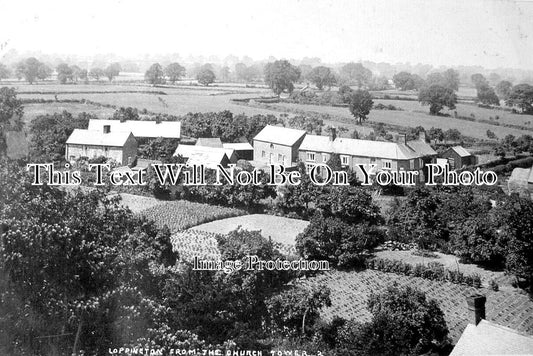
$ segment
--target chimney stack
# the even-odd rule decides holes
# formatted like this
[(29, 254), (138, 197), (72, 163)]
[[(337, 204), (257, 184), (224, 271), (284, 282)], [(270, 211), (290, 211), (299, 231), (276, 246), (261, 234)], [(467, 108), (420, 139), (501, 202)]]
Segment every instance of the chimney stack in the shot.
[(399, 133), (397, 137), (397, 143), (403, 144), (407, 144), (407, 135), (405, 134)]
[(335, 140), (337, 136), (336, 135), (336, 129), (335, 127), (331, 127), (330, 132), (330, 133), (329, 137), (330, 141), (334, 141)]
[(103, 128), (103, 133), (105, 134), (110, 133), (111, 127), (110, 125), (104, 125)]
[(486, 297), (480, 294), (474, 294), (467, 297), (467, 302), (468, 308), (471, 314), (471, 321), (476, 325), (483, 319), (485, 319), (485, 315), (486, 311), (485, 307)]

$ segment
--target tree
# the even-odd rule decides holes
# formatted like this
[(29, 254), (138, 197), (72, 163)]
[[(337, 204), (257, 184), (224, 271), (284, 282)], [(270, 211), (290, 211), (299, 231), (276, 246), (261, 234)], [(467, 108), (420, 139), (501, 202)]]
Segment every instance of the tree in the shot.
[(145, 80), (149, 83), (153, 85), (160, 84), (164, 83), (164, 75), (163, 70), (160, 64), (159, 63), (155, 63), (150, 66), (150, 67), (145, 73)]
[(533, 113), (533, 86), (528, 84), (520, 84), (513, 87), (506, 102), (507, 106), (515, 106), (519, 107), (522, 113)]
[(16, 67), (16, 74), (18, 78), (24, 78), (29, 84), (33, 84), (39, 76), (40, 71), (43, 64), (34, 57), (30, 57), (25, 60), (18, 63)]
[(457, 103), (457, 97), (452, 89), (444, 87), (440, 85), (435, 84), (428, 87), (425, 87), (420, 90), (418, 100), (424, 105), (430, 105), (430, 115), (438, 115), (442, 109), (446, 106), (451, 110), (455, 108), (455, 104)]
[(129, 121), (134, 121), (139, 120), (139, 116), (138, 111), (136, 108), (130, 107), (121, 107), (113, 113), (113, 117), (112, 118), (116, 120), (120, 120), (120, 122)]
[(368, 69), (364, 67), (361, 63), (350, 62), (341, 67), (340, 74), (341, 79), (348, 85), (356, 85), (360, 89), (364, 86), (370, 84), (372, 77), (372, 72)]
[(211, 69), (204, 68), (200, 70), (201, 71), (197, 74), (197, 78), (198, 82), (206, 86), (214, 82), (216, 78), (214, 73)]
[(486, 133), (487, 138), (492, 139), (497, 139), (497, 137), (494, 132), (488, 129)]
[(415, 85), (415, 81), (412, 74), (404, 71), (403, 71), (394, 75), (392, 79), (394, 83), (397, 88), (403, 91), (408, 90), (413, 90), (417, 87)]
[(462, 136), (461, 132), (459, 130), (455, 129), (449, 129), (444, 132), (444, 139), (447, 141), (452, 141), (456, 142), (460, 140)]
[(336, 80), (335, 76), (331, 69), (327, 67), (323, 66), (319, 66), (312, 69), (308, 76), (309, 80), (320, 90), (322, 90), (324, 86), (330, 87), (335, 84)]
[(495, 215), (497, 218), (497, 226), (502, 245), (506, 247), (505, 255), (505, 261), (506, 269), (520, 278), (525, 280), (529, 288), (533, 288), (533, 222), (531, 218), (533, 215), (533, 202), (514, 194), (496, 207)]
[(349, 107), (350, 112), (361, 125), (362, 121), (366, 120), (369, 113), (372, 108), (373, 104), (372, 96), (368, 91), (364, 90), (357, 90), (347, 95), (347, 100)]
[(121, 70), (122, 70), (121, 67), (119, 63), (111, 63), (113, 64), (108, 65), (105, 70), (104, 73), (110, 82), (117, 76), (119, 75)]
[(271, 325), (276, 329), (281, 331), (283, 336), (296, 336), (300, 335), (304, 336), (312, 331), (316, 322), (318, 321), (320, 314), (320, 309), (326, 306), (331, 306), (330, 291), (328, 287), (323, 285), (319, 285), (309, 289), (298, 288), (290, 289), (272, 297), (266, 302)]
[(482, 85), (477, 86), (477, 100), (483, 104), (488, 105), (499, 105), (499, 99), (494, 90), (494, 89), (489, 86), (485, 84), (480, 84)]
[(497, 84), (495, 89), (497, 94), (500, 98), (502, 100), (507, 100), (511, 92), (512, 88), (512, 83), (509, 81), (505, 80), (501, 81)]
[(11, 74), (10, 70), (4, 65), (5, 64), (0, 63), (0, 82), (3, 79), (8, 79)]
[(294, 83), (298, 82), (301, 74), (299, 68), (291, 64), (286, 60), (278, 60), (274, 62), (270, 63), (265, 66), (264, 71), (265, 81), (273, 91), (278, 97), (282, 92), (286, 91), (290, 93), (294, 90)]
[(436, 145), (437, 141), (442, 141), (444, 138), (444, 134), (442, 130), (443, 129), (432, 127), (431, 127), (428, 133), (429, 138), (433, 140)]
[(39, 67), (37, 74), (37, 78), (40, 80), (44, 80), (52, 75), (52, 68), (45, 64), (41, 64)]
[(73, 79), (73, 70), (68, 64), (64, 63), (58, 65), (56, 69), (58, 79), (61, 84), (65, 84), (68, 81), (72, 81)]
[(415, 355), (428, 354), (441, 350), (448, 345), (448, 330), (443, 313), (436, 300), (428, 299), (422, 291), (409, 287), (400, 287), (392, 284), (384, 292), (377, 294), (373, 293), (370, 297), (368, 303), (368, 308), (373, 316), (370, 322), (362, 324), (353, 321), (346, 324), (339, 332), (338, 354), (345, 355), (361, 355), (365, 356), (376, 355), (390, 356), (397, 355)]
[(105, 74), (104, 70), (100, 68), (96, 67), (94, 68), (92, 68), (89, 72), (89, 76), (93, 78), (97, 81), (99, 81), (100, 77), (103, 77)]
[(459, 72), (455, 70), (450, 68), (443, 73), (444, 86), (453, 90), (453, 91), (457, 91), (459, 88), (459, 82), (460, 84), (459, 76)]
[(227, 66), (225, 66), (221, 68), (220, 72), (221, 80), (224, 82), (229, 82), (230, 80), (230, 68)]
[(481, 85), (488, 85), (488, 81), (486, 79), (483, 75), (479, 73), (476, 73), (471, 76), (471, 80), (474, 85), (476, 88), (480, 86)]
[(6, 142), (6, 131), (13, 130), (21, 131), (23, 123), (22, 121), (23, 109), (22, 102), (17, 97), (15, 89), (13, 88), (2, 87), (0, 90), (0, 158), (6, 154), (7, 147)]
[(435, 72), (428, 75), (427, 74), (425, 85), (427, 87), (429, 87), (433, 85), (439, 85), (445, 87), (446, 84), (443, 75), (439, 72)]
[(165, 67), (164, 72), (170, 82), (173, 84), (185, 75), (186, 71), (185, 67), (181, 66), (178, 62), (174, 62)]

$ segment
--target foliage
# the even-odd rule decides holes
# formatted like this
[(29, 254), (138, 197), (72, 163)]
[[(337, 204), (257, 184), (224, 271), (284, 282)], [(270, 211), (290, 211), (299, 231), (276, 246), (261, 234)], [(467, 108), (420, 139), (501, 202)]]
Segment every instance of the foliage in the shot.
[(107, 77), (110, 82), (117, 76), (119, 75), (122, 70), (122, 69), (119, 63), (113, 63), (109, 65), (108, 65), (104, 71), (104, 75)]
[(8, 79), (11, 74), (11, 72), (7, 66), (1, 63), (0, 64), (0, 81), (3, 79)]
[(102, 69), (97, 67), (93, 67), (89, 72), (89, 76), (93, 78), (98, 81), (101, 77), (105, 76), (105, 71)]
[(348, 95), (346, 98), (349, 108), (350, 112), (360, 124), (366, 119), (372, 108), (373, 104), (372, 95), (368, 91), (362, 90), (356, 90)]
[(356, 85), (360, 89), (366, 85), (370, 84), (372, 77), (372, 72), (368, 69), (364, 67), (361, 63), (350, 62), (341, 67), (340, 72), (340, 76), (341, 80), (344, 84), (351, 85)]
[(14, 88), (2, 87), (0, 90), (0, 158), (6, 154), (7, 147), (5, 135), (7, 131), (12, 130), (21, 131), (23, 124), (21, 118), (23, 114), (23, 107), (21, 102), (17, 97), (16, 92)]
[(56, 113), (52, 114), (40, 115), (31, 121), (29, 128), (31, 134), (30, 151), (30, 155), (35, 162), (44, 162), (63, 161), (64, 159), (66, 142), (68, 138), (72, 133), (74, 129), (83, 129), (87, 127), (90, 119), (94, 119), (95, 116), (85, 113), (80, 113), (77, 117), (73, 117), (69, 112), (64, 111), (61, 113)]
[(427, 86), (421, 89), (419, 93), (419, 101), (424, 105), (430, 105), (430, 114), (435, 115), (439, 114), (442, 109), (446, 106), (451, 110), (455, 108), (455, 105), (457, 101), (457, 97), (452, 89), (436, 84), (435, 84), (428, 87)]
[(483, 104), (490, 105), (499, 105), (499, 99), (494, 90), (489, 86), (484, 84), (482, 85), (477, 86), (477, 100)]
[(286, 60), (279, 60), (267, 64), (264, 69), (264, 73), (265, 81), (273, 91), (278, 97), (282, 92), (287, 91), (289, 94), (293, 92), (294, 88), (294, 84), (299, 80), (301, 74), (299, 68), (291, 64)]
[(408, 287), (402, 288), (392, 285), (384, 292), (380, 294), (372, 294), (368, 302), (368, 307), (373, 315), (370, 322), (363, 324), (352, 321), (347, 323), (339, 332), (339, 343), (337, 351), (337, 355), (417, 355), (439, 350), (448, 343), (448, 331), (443, 313), (436, 301), (432, 299), (428, 300), (425, 294), (419, 290)]
[(16, 70), (15, 74), (19, 79), (24, 78), (29, 84), (33, 84), (37, 79), (43, 80), (51, 74), (50, 68), (32, 56), (23, 61), (19, 62), (16, 66)]
[(152, 300), (159, 295), (159, 279), (149, 268), (150, 264), (167, 266), (173, 263), (168, 230), (159, 230), (152, 224), (119, 207), (117, 199), (109, 199), (101, 192), (69, 194), (56, 188), (32, 185), (22, 166), (2, 166), (1, 175), (3, 184), (0, 188), (0, 215), (2, 230), (2, 248), (1, 258), (2, 274), (8, 280), (1, 291), (3, 300), (24, 304), (24, 310), (1, 310), (4, 317), (0, 322), (0, 334), (9, 336), (10, 354), (18, 354), (20, 350), (28, 349), (30, 354), (48, 354), (47, 344), (41, 345), (27, 335), (40, 336), (69, 333), (68, 343), (50, 340), (51, 347), (59, 347), (61, 352), (71, 351), (76, 331), (80, 327), (79, 349), (89, 353), (101, 354), (114, 344), (134, 341), (136, 337), (146, 334), (153, 325), (152, 319), (158, 304)]
[(520, 84), (513, 87), (506, 102), (506, 105), (511, 106), (515, 106), (519, 107), (522, 112), (526, 114), (533, 113), (533, 86), (528, 84)]
[(319, 319), (320, 313), (320, 309), (325, 306), (331, 306), (330, 291), (326, 286), (315, 286), (310, 289), (296, 288), (287, 290), (267, 300), (268, 315), (270, 319), (270, 323), (274, 326), (274, 330), (279, 330), (285, 336), (309, 335), (312, 330)]
[(495, 88), (497, 94), (501, 100), (507, 100), (511, 92), (513, 86), (511, 82), (509, 81), (504, 80), (499, 82), (498, 83)]
[(213, 71), (209, 69), (203, 67), (197, 75), (197, 79), (200, 84), (207, 86), (215, 81), (216, 77)]
[(150, 84), (154, 85), (159, 84), (163, 84), (164, 82), (164, 74), (162, 66), (158, 63), (153, 63), (150, 67), (145, 73), (145, 81), (146, 81)]
[(336, 83), (336, 79), (334, 74), (330, 68), (323, 66), (320, 66), (313, 68), (307, 77), (319, 90), (322, 90), (325, 86), (330, 87)]
[(112, 119), (116, 120), (120, 120), (120, 122), (122, 122), (132, 120), (139, 120), (140, 118), (137, 108), (129, 107), (121, 107), (113, 113)]
[(171, 63), (165, 67), (164, 72), (170, 82), (173, 84), (185, 75), (186, 71), (185, 67), (181, 66), (179, 63), (173, 62), (175, 63)]
[(60, 64), (56, 67), (57, 77), (60, 83), (64, 84), (68, 81), (73, 81), (74, 77), (73, 76), (73, 68), (68, 65), (69, 64), (63, 63), (61, 64)]
[(480, 73), (476, 73), (471, 75), (471, 80), (475, 87), (477, 88), (482, 85), (487, 85), (489, 84), (485, 77), (481, 74)]

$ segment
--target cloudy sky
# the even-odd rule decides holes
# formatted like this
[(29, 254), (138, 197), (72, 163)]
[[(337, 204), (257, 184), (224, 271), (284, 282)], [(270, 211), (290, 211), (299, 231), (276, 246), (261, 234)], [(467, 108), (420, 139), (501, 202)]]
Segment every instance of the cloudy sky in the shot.
[(260, 59), (269, 57), (286, 58), (319, 57), (325, 62), (340, 62), (366, 60), (394, 63), (405, 62), (439, 65), (481, 65), (488, 68), (505, 67), (533, 69), (533, 0), (508, 1), (496, 0), (387, 0), (271, 0), (265, 1), (243, 0), (196, 0), (192, 1), (172, 0), (128, 1), (104, 0), (77, 1), (35, 0), (0, 0), (0, 55), (10, 49), (69, 54), (88, 55), (111, 52), (126, 56), (135, 56), (145, 53), (178, 53), (183, 57), (190, 55), (215, 55), (222, 58), (230, 54)]

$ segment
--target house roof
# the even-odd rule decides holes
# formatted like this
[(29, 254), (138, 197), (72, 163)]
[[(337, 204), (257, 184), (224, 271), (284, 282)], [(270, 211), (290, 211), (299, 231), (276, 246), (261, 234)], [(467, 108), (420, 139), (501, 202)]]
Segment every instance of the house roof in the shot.
[(437, 153), (428, 143), (424, 141), (419, 139), (419, 140), (408, 141), (406, 145), (414, 150), (418, 153), (424, 156), (432, 156), (437, 155)]
[(529, 355), (533, 354), (533, 337), (522, 334), (514, 330), (485, 320), (481, 320), (478, 325), (468, 324), (449, 356), (476, 355)]
[(90, 119), (88, 129), (91, 130), (103, 131), (103, 125), (110, 125), (111, 132), (118, 131), (127, 131), (132, 132), (135, 137), (141, 137), (156, 138), (160, 137), (165, 138), (181, 138), (181, 122), (175, 121), (162, 121), (158, 123), (154, 121), (128, 120), (120, 123), (120, 120), (98, 119)]
[(329, 136), (306, 135), (299, 149), (305, 151), (325, 152), (367, 157), (373, 157), (397, 160), (407, 160), (435, 154), (431, 147), (427, 148), (422, 143), (411, 146), (411, 143), (416, 141), (408, 142), (407, 145), (401, 143), (343, 138), (336, 138), (333, 142)]
[(300, 139), (305, 135), (307, 131), (288, 128), (278, 126), (266, 125), (254, 138), (254, 140), (273, 143), (288, 146), (292, 146)]
[(247, 143), (223, 143), (223, 148), (228, 149), (232, 149), (236, 151), (251, 150), (253, 150), (253, 148), (251, 144)]
[(92, 145), (100, 146), (123, 147), (126, 142), (133, 133), (122, 131), (110, 132), (105, 134), (100, 130), (96, 130), (74, 129), (74, 130), (65, 143), (69, 144)]
[(466, 149), (461, 146), (455, 146), (451, 148), (451, 149), (455, 151), (459, 156), (464, 157), (472, 156), (473, 155), (466, 150)]
[(216, 137), (218, 138), (198, 138), (197, 142), (196, 143), (197, 146), (212, 147), (222, 148), (223, 146), (222, 142), (221, 142), (220, 138)]
[[(198, 165), (202, 164), (206, 167), (211, 168), (216, 168), (217, 165), (223, 163), (224, 157), (229, 160), (228, 150), (221, 148), (187, 145), (179, 145), (176, 150), (174, 154), (175, 156), (180, 155), (188, 159), (187, 163), (191, 165)], [(234, 150), (229, 150), (232, 155)]]

